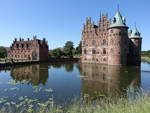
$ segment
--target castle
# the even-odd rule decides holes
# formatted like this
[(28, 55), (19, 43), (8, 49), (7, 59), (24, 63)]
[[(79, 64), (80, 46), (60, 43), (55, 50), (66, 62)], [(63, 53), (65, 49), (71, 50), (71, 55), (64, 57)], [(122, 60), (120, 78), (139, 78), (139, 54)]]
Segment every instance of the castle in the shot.
[(95, 25), (94, 22), (92, 22), (91, 18), (87, 18), (86, 23), (84, 26), (82, 33), (82, 51), (81, 62), (84, 63), (98, 63), (112, 65), (140, 65), (141, 61), (141, 50), (142, 38), (140, 33), (135, 26), (135, 29), (128, 32), (129, 27), (126, 24), (126, 19), (123, 17), (122, 16), (119, 10), (118, 10), (115, 16), (112, 21), (108, 19), (108, 18), (107, 14), (103, 14), (101, 17), (98, 25)]
[(21, 60), (36, 61), (47, 61), (48, 59), (48, 46), (47, 42), (45, 38), (43, 38), (43, 40), (36, 39), (38, 38), (35, 36), (34, 35), (32, 40), (29, 39), (29, 37), (27, 41), (26, 41), (23, 39), (21, 37), (19, 41), (17, 41), (16, 37), (12, 44), (8, 53), (8, 57), (12, 59)]

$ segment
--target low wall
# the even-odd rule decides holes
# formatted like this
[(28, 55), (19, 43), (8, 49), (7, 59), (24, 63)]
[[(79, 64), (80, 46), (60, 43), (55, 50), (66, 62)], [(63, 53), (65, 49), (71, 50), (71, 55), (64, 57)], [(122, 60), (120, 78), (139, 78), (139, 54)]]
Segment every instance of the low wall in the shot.
[(54, 62), (52, 63), (57, 62), (77, 62), (81, 59), (77, 58), (51, 58), (47, 61), (50, 62)]
[(0, 62), (0, 68), (11, 67), (17, 66), (20, 65), (26, 65), (40, 63), (49, 63), (62, 62), (79, 62), (79, 58), (51, 58), (47, 61), (28, 61), (24, 62), (26, 61), (22, 62), (12, 62), (14, 63), (9, 62), (3, 63), (5, 62)]

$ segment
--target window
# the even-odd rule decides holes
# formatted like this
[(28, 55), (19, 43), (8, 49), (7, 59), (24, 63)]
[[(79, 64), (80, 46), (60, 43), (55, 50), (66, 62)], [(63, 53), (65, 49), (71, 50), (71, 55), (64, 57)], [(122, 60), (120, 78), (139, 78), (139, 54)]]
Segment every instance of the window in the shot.
[(122, 34), (122, 32), (119, 32), (119, 36), (123, 35)]
[(108, 60), (105, 58), (102, 60), (105, 62)]
[(122, 42), (118, 41), (118, 47), (120, 47), (121, 43)]
[(94, 49), (92, 49), (92, 54), (96, 54), (96, 50)]
[(29, 44), (26, 45), (28, 49), (29, 45)]
[(103, 49), (103, 54), (106, 54), (106, 48)]
[(92, 45), (96, 45), (96, 41), (94, 40), (92, 40)]
[(21, 44), (22, 49), (24, 46), (24, 44)]
[(19, 44), (16, 44), (16, 47), (19, 48)]
[(87, 53), (85, 48), (84, 50), (84, 54), (86, 54)]
[(102, 41), (102, 45), (107, 45), (107, 41), (105, 39)]
[(113, 30), (111, 30), (110, 33), (113, 33)]

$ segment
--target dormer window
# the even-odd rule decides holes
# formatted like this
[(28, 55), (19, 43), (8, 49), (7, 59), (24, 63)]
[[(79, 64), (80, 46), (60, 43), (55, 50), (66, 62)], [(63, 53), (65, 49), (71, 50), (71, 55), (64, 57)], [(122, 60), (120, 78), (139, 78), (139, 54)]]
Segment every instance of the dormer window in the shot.
[(19, 44), (16, 44), (16, 47), (19, 48)]
[(116, 18), (114, 16), (113, 21), (113, 23), (116, 23)]

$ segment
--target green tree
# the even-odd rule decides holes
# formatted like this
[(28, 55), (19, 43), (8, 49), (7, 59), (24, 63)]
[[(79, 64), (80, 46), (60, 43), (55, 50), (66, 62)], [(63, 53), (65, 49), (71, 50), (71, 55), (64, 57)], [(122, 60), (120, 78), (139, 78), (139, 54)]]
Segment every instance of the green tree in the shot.
[(7, 51), (5, 47), (1, 46), (0, 47), (0, 58), (5, 58), (7, 55)]
[(51, 51), (51, 56), (53, 56), (59, 58), (63, 55), (63, 53), (60, 48), (57, 48)]
[(65, 56), (67, 56), (71, 58), (73, 57), (73, 54), (74, 46), (72, 41), (68, 41), (65, 43), (64, 50)]
[(76, 48), (76, 54), (77, 54), (81, 55), (82, 53), (82, 44), (81, 40), (79, 44)]

